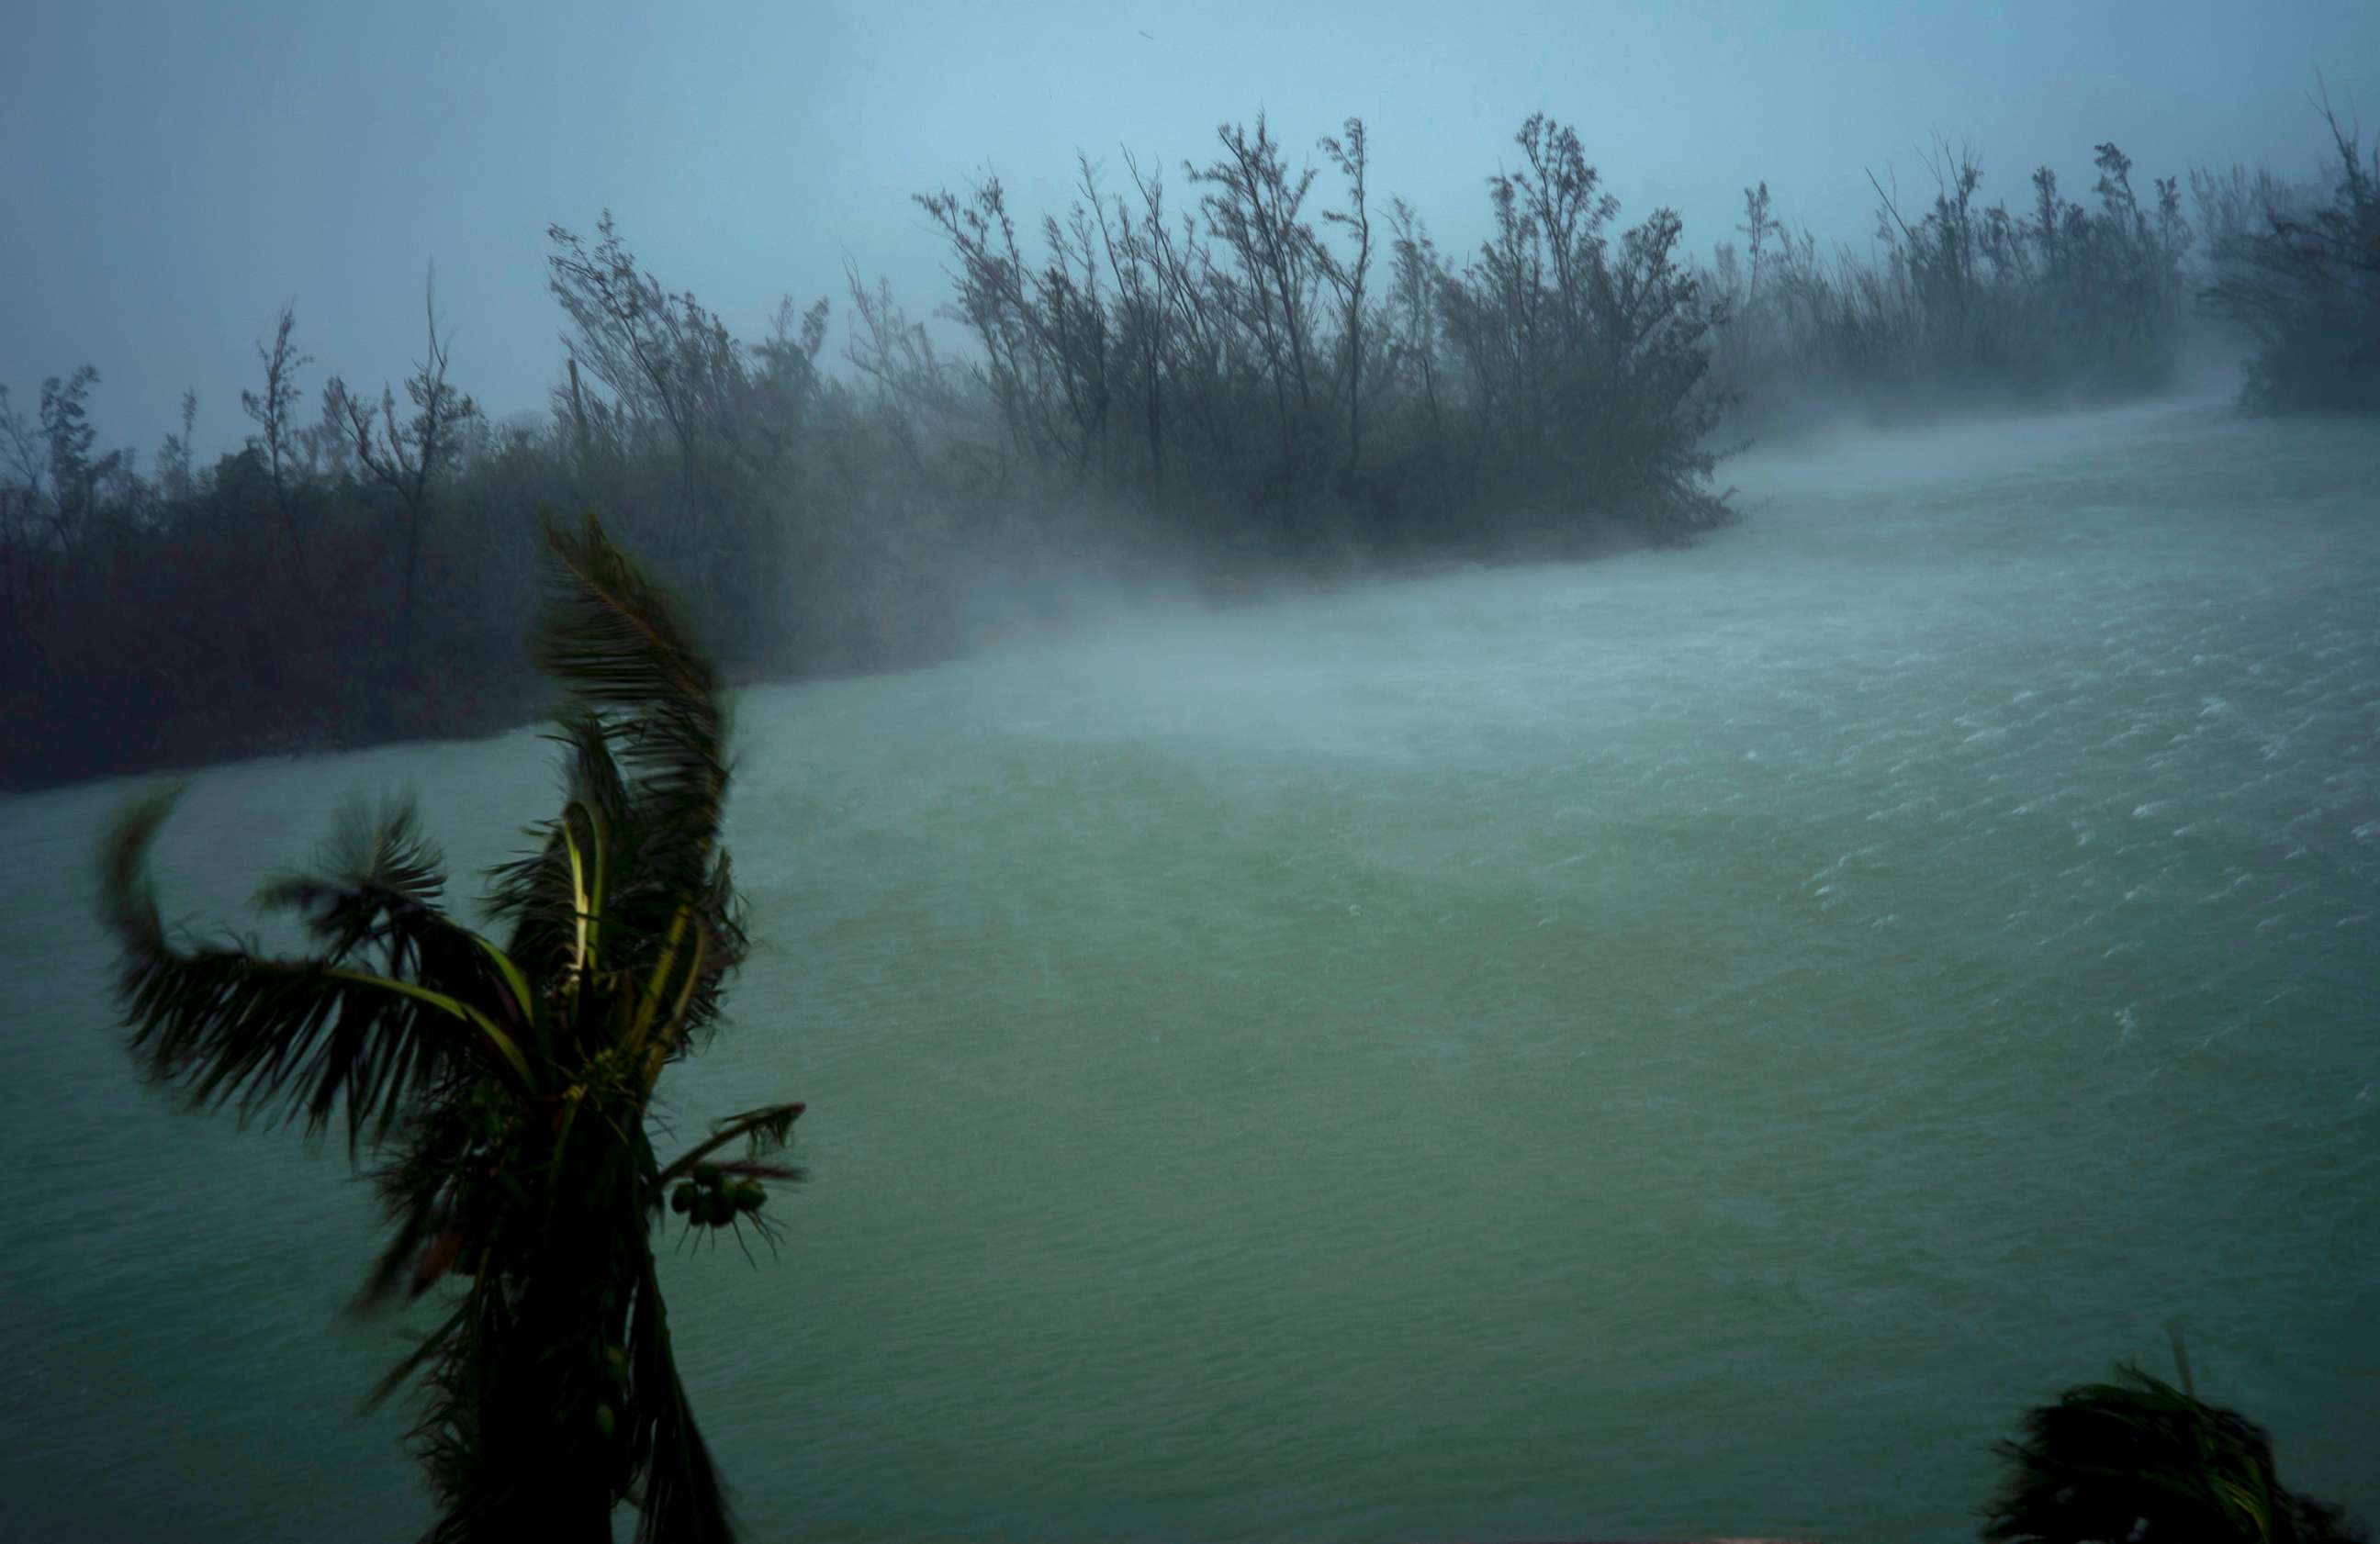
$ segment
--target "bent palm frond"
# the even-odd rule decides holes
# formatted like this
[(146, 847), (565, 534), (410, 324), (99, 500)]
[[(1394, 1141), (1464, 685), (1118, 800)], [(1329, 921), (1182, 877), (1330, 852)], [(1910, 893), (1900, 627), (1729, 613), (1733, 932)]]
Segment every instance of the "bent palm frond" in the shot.
[(589, 709), (605, 716), (606, 730), (633, 803), (653, 879), (687, 893), (702, 884), (715, 841), (727, 778), (722, 751), (725, 727), (713, 669), (667, 597), (610, 543), (590, 517), (576, 534), (550, 526), (549, 544), (557, 579), (540, 623), (534, 650), (540, 668), (565, 681)]
[(2278, 1480), (2268, 1434), (2235, 1411), (2211, 1405), (2134, 1367), (2122, 1366), (2115, 1381), (2077, 1386), (2024, 1417), (2022, 1441), (2003, 1443), (1996, 1450), (2008, 1468), (2002, 1492), (1985, 1511), (1984, 1538), (2016, 1544), (2082, 1544), (2085, 1540), (2186, 1538), (2207, 1544), (2339, 1544), (2357, 1536), (2334, 1507), (2288, 1491)]
[(298, 911), (332, 964), (345, 964), (361, 950), (373, 954), (375, 974), (417, 983), (469, 1002), (488, 1002), (508, 1031), (537, 1028), (538, 1003), (519, 965), (491, 940), (455, 922), (438, 907), (445, 884), (439, 850), (419, 830), (416, 811), (406, 802), (373, 814), (356, 805), (343, 812), (338, 830), (325, 850), (322, 874), (285, 875), (266, 885), (256, 899), (261, 910)]
[[(603, 964), (638, 980), (651, 981), (656, 965), (698, 956), (702, 963), (666, 1036), (672, 1056), (717, 1016), (720, 988), (747, 950), (740, 912), (718, 838), (728, 773), (723, 752), (726, 721), (713, 670), (675, 605), (610, 543), (591, 518), (574, 532), (549, 525), (551, 585), (534, 645), (540, 665), (569, 684), (577, 699), (554, 736), (567, 748), (565, 812), (536, 829), (537, 850), (498, 872), (492, 910), (514, 920), (513, 958), (546, 970), (575, 958), (590, 898), (600, 911)], [(601, 882), (589, 888), (587, 874), (600, 857)], [(688, 949), (688, 925), (699, 935), (699, 949)]]
[(772, 1105), (730, 1116), (717, 1123), (712, 1135), (663, 1169), (658, 1176), (657, 1188), (683, 1176), (719, 1150), (740, 1140), (747, 1142), (747, 1152), (753, 1163), (745, 1165), (748, 1169), (758, 1168), (773, 1177), (800, 1179), (803, 1172), (794, 1165), (763, 1166), (759, 1161), (782, 1152), (791, 1144), (793, 1125), (806, 1110), (806, 1104), (796, 1102)]
[[(516, 1037), (484, 1007), (450, 990), (344, 966), (338, 954), (283, 960), (235, 947), (181, 947), (166, 934), (145, 870), (146, 851), (176, 796), (169, 793), (142, 802), (127, 814), (107, 839), (102, 914), (121, 945), (116, 988), (133, 1022), (132, 1051), (150, 1078), (177, 1086), (199, 1105), (237, 1104), (244, 1116), (273, 1124), (301, 1116), (309, 1136), (319, 1135), (344, 1106), (350, 1151), (361, 1146), (369, 1127), (377, 1140), (412, 1105), (444, 1080), (466, 1070), (490, 1070), (524, 1084), (532, 1072)], [(406, 919), (383, 937), (395, 967), (445, 966), (485, 981), (492, 967), (459, 929), (401, 907), (380, 917)], [(354, 892), (327, 891), (332, 927), (344, 935), (370, 907)]]
[(298, 911), (310, 933), (334, 960), (343, 960), (369, 943), (385, 941), (395, 920), (431, 917), (446, 922), (438, 907), (445, 887), (442, 855), (420, 830), (417, 814), (409, 803), (398, 803), (374, 814), (359, 804), (342, 809), (334, 834), (322, 850), (320, 873), (285, 875), (266, 884), (256, 899), (261, 909)]
[(574, 704), (559, 715), (558, 728), (546, 737), (565, 747), (563, 813), (528, 829), (537, 845), (528, 853), (497, 867), (491, 875), (489, 903), (492, 913), (514, 923), (507, 953), (540, 975), (577, 968), (589, 928), (597, 929), (593, 942), (601, 958), (600, 918), (587, 914), (606, 908), (613, 875), (620, 871), (613, 833), (634, 836), (627, 798), (602, 720), (585, 706)]

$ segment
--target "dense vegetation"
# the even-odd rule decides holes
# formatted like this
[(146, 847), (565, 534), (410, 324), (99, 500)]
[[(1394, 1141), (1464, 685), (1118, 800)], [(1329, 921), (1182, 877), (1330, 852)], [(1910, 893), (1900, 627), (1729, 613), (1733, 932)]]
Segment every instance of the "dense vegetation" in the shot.
[(2023, 1417), (2021, 1438), (1998, 1447), (2004, 1469), (2001, 1491), (1982, 1510), (1984, 1538), (1996, 1544), (2106, 1544), (2116, 1539), (2148, 1544), (2356, 1544), (2367, 1536), (2341, 1509), (2290, 1490), (2280, 1482), (2269, 1434), (2238, 1413), (2198, 1398), (2177, 1338), (2182, 1387), (2177, 1388), (2132, 1366), (2119, 1367), (2115, 1381), (2079, 1385)]
[(699, 605), (696, 623), (732, 675), (841, 673), (946, 657), (990, 633), (1037, 621), (1083, 576), (1184, 578), (1210, 591), (1365, 563), (1560, 554), (1609, 537), (1685, 542), (1730, 518), (1712, 475), (1721, 445), (1819, 402), (1881, 412), (2126, 396), (2168, 383), (2194, 290), (2261, 343), (2250, 397), (2271, 408), (2380, 403), (2380, 205), (2357, 144), (2333, 122), (2344, 175), (2327, 191), (2194, 173), (2201, 232), (2184, 219), (2174, 178), (2135, 189), (2129, 158), (2103, 144), (2088, 208), (2042, 168), (2022, 212), (1983, 203), (1976, 157), (1939, 145), (1931, 201), (1915, 208), (1880, 179), (1879, 245), (1870, 259), (1786, 231), (1765, 184), (1747, 191), (1742, 239), (1694, 264), (1669, 210), (1629, 226), (1574, 130), (1534, 115), (1487, 187), (1487, 240), (1450, 256), (1403, 200), (1383, 195), (1360, 120), (1294, 157), (1265, 121), (1221, 127), (1209, 160), (1182, 163), (1176, 184), (1126, 155), (1118, 176), (1079, 159), (1076, 197), (1028, 237), (995, 178), (917, 200), (946, 247), (961, 351), (944, 347), (882, 287), (848, 275), (842, 348), (829, 360), (830, 306), (784, 304), (765, 338), (737, 339), (714, 309), (643, 270), (607, 214), (589, 236), (552, 226), (548, 272), (568, 344), (548, 412), (493, 423), (450, 377), (451, 343), (426, 292), (423, 353), (400, 385), (310, 384), (294, 313), (277, 318), (240, 404), (255, 426), (244, 449), (201, 468), (191, 447), (195, 398), (149, 463), (96, 443), (89, 368), (44, 381), (31, 414), (0, 398), (0, 783), (18, 785), (253, 752), (491, 730), (533, 717), (544, 689), (520, 663), (517, 622), (534, 588), (538, 512), (590, 510)]
[(1745, 192), (1742, 246), (1718, 248), (1713, 281), (1733, 317), (1722, 348), (1721, 369), (1769, 415), (1792, 408), (1794, 392), (1903, 416), (1957, 403), (2037, 404), (2118, 398), (2158, 390), (2171, 380), (2192, 284), (2186, 260), (2193, 241), (2176, 178), (2155, 179), (2145, 199), (2131, 183), (2132, 161), (2113, 142), (2095, 147), (2092, 207), (2066, 198), (2051, 167), (2034, 171), (2027, 208), (1982, 203), (1983, 169), (1973, 151), (1937, 140), (1927, 163), (1936, 188), (1924, 209), (1904, 209), (1901, 197), (1879, 184), (1878, 259), (1820, 254), (1814, 236), (1789, 232), (1775, 214), (1766, 183)]
[(1317, 170), (1290, 168), (1266, 121), (1223, 127), (1215, 161), (1184, 168), (1198, 204), (1174, 222), (1160, 180), (1127, 160), (1131, 197), (1111, 196), (1087, 160), (1068, 214), (1043, 218), (1044, 258), (1027, 259), (998, 180), (919, 199), (948, 242), (958, 292), (954, 311), (981, 348), (989, 449), (1002, 465), (1178, 515), (1214, 538), (1288, 557), (1323, 547), (1471, 546), (1517, 532), (1558, 542), (1591, 516), (1615, 516), (1655, 540), (1682, 539), (1722, 523), (1727, 511), (1706, 489), (1714, 461), (1704, 443), (1718, 405), (1706, 380), (1713, 312), (1703, 285), (1681, 258), (1681, 222), (1666, 210), (1626, 230), (1575, 132), (1538, 115), (1519, 130), (1519, 165), (1488, 179), (1493, 235), (1459, 268), (1439, 254), (1415, 213), (1396, 199), (1374, 208), (1366, 127), (1354, 119), (1318, 146), (1340, 175), (1343, 208), (1311, 211)]
[(705, 1041), (747, 942), (719, 832), (726, 790), (722, 714), (712, 669), (674, 609), (589, 520), (580, 533), (551, 533), (552, 597), (538, 629), (537, 660), (572, 691), (555, 736), (565, 748), (565, 802), (528, 854), (496, 871), (492, 913), (511, 930), (501, 945), (444, 913), (442, 864), (407, 808), (352, 819), (328, 851), (328, 872), (273, 882), (259, 900), (302, 918), (313, 952), (277, 958), (238, 942), (190, 943), (167, 931), (145, 875), (145, 855), (172, 796), (136, 804), (109, 843), (103, 912), (120, 947), (118, 983), (142, 1070), (203, 1105), (229, 1105), (263, 1121), (345, 1127), (351, 1160), (375, 1153), (391, 1234), (364, 1291), (367, 1304), (437, 1292), (444, 1313), (382, 1386), (384, 1394), (419, 1377), (424, 1411), (414, 1436), (441, 1509), (432, 1539), (611, 1538), (613, 1511), (633, 1499), (644, 1540), (722, 1540), (730, 1535), (722, 1490), (678, 1374), (650, 1237), (673, 1212), (710, 1235), (773, 1234), (761, 1180), (797, 1177), (776, 1157), (803, 1107), (785, 1104), (734, 1116), (668, 1164), (655, 1154), (650, 1123), (662, 1074)]
[(2324, 115), (2337, 157), (2336, 180), (2326, 194), (2298, 195), (2265, 181), (2252, 186), (2240, 174), (2208, 187), (2228, 211), (2240, 211), (2225, 222), (2216, 244), (2216, 273), (2204, 298), (2210, 312), (2242, 327), (2258, 344), (2249, 367), (2245, 395), (2250, 406), (2269, 411), (2338, 411), (2380, 414), (2380, 145), (2366, 157), (2357, 139), (2325, 103)]

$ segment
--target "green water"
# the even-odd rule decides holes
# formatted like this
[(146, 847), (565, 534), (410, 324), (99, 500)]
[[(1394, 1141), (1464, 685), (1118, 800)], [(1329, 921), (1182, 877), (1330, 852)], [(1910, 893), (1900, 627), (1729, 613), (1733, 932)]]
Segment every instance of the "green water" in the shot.
[[(749, 693), (731, 837), (765, 947), (744, 973), (734, 1029), (674, 1084), (683, 1126), (774, 1098), (804, 1098), (812, 1186), (783, 1202), (793, 1241), (779, 1261), (681, 1251), (669, 1276), (686, 1371), (755, 1538), (1440, 1539), (1800, 1530), (1840, 1541), (1969, 1538), (1996, 1440), (2022, 1406), (2189, 1327), (2203, 1387), (2271, 1426), (2291, 1482), (2380, 1512), (2380, 436), (2347, 425), (2242, 425), (2204, 406), (1876, 443), (1738, 467), (1756, 516), (1692, 552), (1434, 578), (1213, 615), (1170, 608), (917, 674)], [(0, 850), (17, 880), (0, 913), (0, 1137), (13, 1182), (0, 1200), (0, 1535), (74, 1539), (402, 1539), (428, 1517), (391, 1414), (352, 1413), (399, 1345), (395, 1326), (342, 1319), (375, 1218), (339, 1155), (178, 1115), (132, 1080), (108, 1022), (86, 861), (121, 783), (0, 801)], [(415, 788), (459, 871), (476, 871), (552, 802), (542, 748), (529, 735), (206, 773), (159, 850), (168, 910), (232, 921), (266, 871), (301, 859), (348, 791)]]

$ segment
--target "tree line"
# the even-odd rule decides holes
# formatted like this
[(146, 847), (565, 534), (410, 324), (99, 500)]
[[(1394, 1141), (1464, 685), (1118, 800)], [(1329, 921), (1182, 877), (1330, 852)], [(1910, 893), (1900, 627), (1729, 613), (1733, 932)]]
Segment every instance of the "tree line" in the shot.
[(758, 340), (644, 268), (607, 212), (589, 234), (551, 226), (546, 278), (566, 327), (548, 411), (493, 422), (456, 380), (455, 347), (426, 283), (421, 353), (399, 381), (310, 380), (294, 308), (276, 316), (239, 403), (252, 428), (241, 450), (198, 465), (193, 394), (143, 472), (131, 450), (99, 448), (89, 366), (43, 382), (31, 413), (0, 398), (0, 782), (20, 785), (262, 751), (491, 730), (534, 716), (544, 690), (518, 663), (542, 510), (592, 511), (683, 594), (732, 675), (840, 673), (932, 660), (1053, 604), (1073, 572), (1185, 573), (1212, 591), (1291, 574), (1447, 556), (1562, 556), (1617, 531), (1655, 544), (1691, 541), (1733, 518), (1714, 475), (1726, 440), (1813, 397), (1900, 406), (2122, 397), (2166, 385), (2192, 310), (2221, 316), (2253, 339), (2252, 406), (2373, 408), (2380, 397), (2380, 165), (2330, 116), (2339, 174), (2323, 189), (2194, 172), (2195, 228), (2173, 177), (2136, 184), (2129, 156), (2103, 143), (2088, 205), (2040, 169), (2023, 211), (1984, 203), (1975, 153), (1937, 142), (1924, 202), (1881, 177), (1876, 249), (1827, 255), (1779, 215), (1766, 183), (1747, 190), (1741, 237), (1696, 261), (1671, 210), (1629, 223), (1575, 129), (1534, 114), (1486, 184), (1486, 238), (1465, 253), (1441, 248), (1420, 212), (1381, 187), (1369, 127), (1355, 118), (1300, 153), (1265, 118), (1221, 125), (1206, 159), (1110, 168), (1080, 156), (1066, 207), (1028, 218), (991, 175), (917, 197), (946, 255), (954, 351), (878, 283), (846, 273), (842, 347), (829, 359), (830, 303), (784, 304)]
[(2035, 169), (2025, 208), (1982, 202), (1984, 170), (1974, 148), (1937, 139), (1925, 161), (1934, 190), (1922, 205), (1873, 177), (1879, 203), (1876, 258), (1822, 254), (1813, 235), (1785, 227), (1765, 182), (1745, 191), (1741, 246), (1718, 247), (1712, 277), (1735, 318), (1723, 344), (1723, 370), (1759, 403), (1798, 391), (1908, 414), (1951, 402), (2030, 404), (2116, 399), (2155, 391), (2170, 381), (2194, 284), (2188, 257), (2194, 241), (2176, 177), (2134, 187), (2131, 159), (2111, 141), (2095, 147), (2095, 179), (2090, 205), (2067, 197), (2052, 167)]

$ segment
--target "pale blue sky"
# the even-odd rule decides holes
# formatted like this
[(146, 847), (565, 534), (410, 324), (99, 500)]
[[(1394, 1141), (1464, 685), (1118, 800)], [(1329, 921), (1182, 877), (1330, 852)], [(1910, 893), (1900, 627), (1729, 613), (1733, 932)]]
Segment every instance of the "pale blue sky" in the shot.
[(539, 406), (562, 356), (541, 269), (550, 221), (586, 230), (607, 204), (645, 264), (756, 334), (780, 295), (840, 296), (845, 253), (922, 313), (941, 303), (941, 255), (908, 197), (994, 164), (1029, 213), (1062, 197), (1075, 146), (1115, 163), (1120, 143), (1169, 168), (1180, 207), (1179, 162), (1206, 156), (1216, 123), (1268, 107), (1283, 139), (1303, 148), (1352, 112), (1373, 126), (1377, 201), (1402, 193), (1451, 245), (1477, 235), (1483, 187), (1523, 116), (1539, 107), (1578, 127), (1631, 223), (1661, 202), (1680, 208), (1697, 251), (1728, 234), (1743, 185), (1765, 176), (1787, 216), (1862, 243), (1874, 221), (1863, 165), (1920, 176), (1916, 151), (1936, 129), (1975, 142), (1990, 194), (2021, 202), (2030, 167), (2046, 160), (2084, 192), (2094, 141), (2113, 138), (2136, 159), (2136, 179), (2240, 160), (2302, 175), (2324, 146), (2307, 99), (2321, 68), (2336, 100), (2380, 121), (2380, 6), (2365, 0), (2267, 4), (926, 4), (642, 6), (597, 3), (222, 6), (30, 0), (0, 30), (0, 376), (29, 411), (41, 378), (90, 361), (103, 372), (96, 414), (108, 440), (152, 452), (185, 384), (199, 389), (200, 443), (221, 450), (246, 432), (236, 392), (254, 381), (252, 344), (284, 298), (298, 300), (308, 399), (330, 369), (370, 383), (402, 376), (419, 349), (420, 279), (434, 259), (457, 380), (495, 414)]

